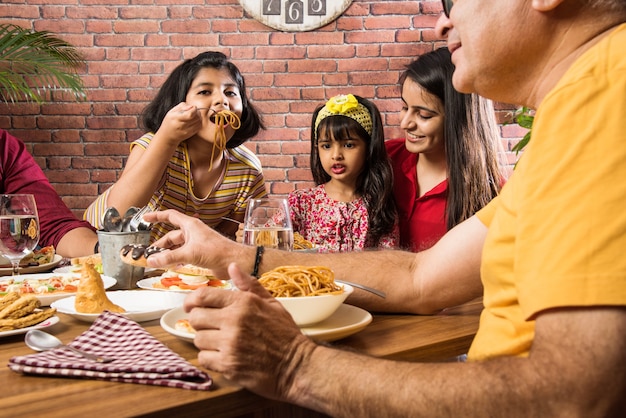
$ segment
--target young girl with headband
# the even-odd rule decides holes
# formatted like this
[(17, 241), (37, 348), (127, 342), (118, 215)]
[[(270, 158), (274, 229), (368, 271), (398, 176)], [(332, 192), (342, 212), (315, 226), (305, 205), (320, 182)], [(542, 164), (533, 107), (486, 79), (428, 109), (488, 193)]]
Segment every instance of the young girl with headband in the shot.
[(288, 198), (290, 206), (294, 231), (315, 245), (321, 252), (342, 252), (374, 248), (395, 248), (399, 239), (396, 210), (392, 192), (393, 186), (392, 169), (385, 150), (383, 129), (379, 111), (373, 103), (358, 96), (347, 94), (333, 97), (323, 106), (317, 108), (313, 115), (311, 134), (311, 168), (316, 188), (292, 191)]
[[(115, 207), (122, 215), (130, 206), (141, 207), (148, 205), (153, 210), (173, 209), (198, 217), (208, 225), (234, 239), (238, 224), (231, 220), (242, 221), (248, 199), (267, 196), (260, 162), (256, 156), (241, 144), (257, 134), (263, 126), (257, 111), (247, 98), (244, 79), (238, 68), (220, 52), (205, 52), (178, 65), (167, 79), (156, 96), (143, 112), (143, 123), (148, 132), (132, 143), (128, 161), (118, 181), (91, 204), (83, 217), (96, 227), (101, 228), (102, 216), (107, 207)], [(152, 227), (152, 240), (156, 240), (173, 228), (169, 225), (157, 224)]]

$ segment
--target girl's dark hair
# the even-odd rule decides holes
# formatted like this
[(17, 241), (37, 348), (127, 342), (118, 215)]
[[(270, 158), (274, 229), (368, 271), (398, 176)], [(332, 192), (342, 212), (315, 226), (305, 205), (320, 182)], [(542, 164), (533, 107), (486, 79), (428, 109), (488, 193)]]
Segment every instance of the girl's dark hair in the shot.
[(446, 210), (446, 221), (448, 230), (471, 216), (498, 194), (505, 177), (499, 160), (502, 147), (492, 102), (477, 95), (460, 93), (452, 86), (452, 76), (454, 69), (448, 49), (444, 47), (422, 55), (409, 65), (399, 79), (400, 89), (407, 78), (411, 80), (440, 99), (444, 107), (444, 143), (448, 174), (448, 190)]
[(361, 138), (367, 145), (367, 154), (365, 164), (362, 172), (357, 180), (356, 193), (363, 197), (368, 211), (368, 229), (366, 241), (366, 247), (377, 247), (383, 236), (392, 232), (397, 220), (397, 211), (393, 195), (393, 173), (384, 143), (384, 134), (381, 116), (377, 107), (367, 99), (355, 95), (355, 97), (370, 113), (373, 123), (371, 137), (367, 132), (358, 122), (349, 117), (341, 115), (334, 115), (324, 118), (319, 125), (315, 133), (315, 123), (318, 113), (325, 105), (319, 106), (313, 114), (311, 126), (311, 145), (310, 164), (314, 182), (318, 185), (327, 183), (331, 178), (323, 169), (319, 156), (317, 139), (322, 136), (336, 140), (357, 136)]
[(226, 69), (237, 85), (240, 92), (242, 104), (241, 126), (227, 143), (227, 148), (235, 148), (256, 135), (264, 127), (257, 111), (247, 98), (244, 78), (237, 67), (221, 52), (208, 51), (200, 54), (193, 58), (186, 60), (173, 70), (162, 86), (154, 99), (147, 105), (142, 114), (142, 124), (149, 132), (155, 132), (159, 129), (164, 118), (168, 111), (178, 104), (184, 101), (193, 81), (202, 68), (213, 68), (219, 70)]

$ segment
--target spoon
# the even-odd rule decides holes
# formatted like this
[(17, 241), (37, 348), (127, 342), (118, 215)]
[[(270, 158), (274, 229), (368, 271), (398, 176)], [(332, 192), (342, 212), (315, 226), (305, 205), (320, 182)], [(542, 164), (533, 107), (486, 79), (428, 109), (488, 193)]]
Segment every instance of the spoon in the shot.
[(110, 207), (106, 209), (103, 218), (103, 222), (104, 230), (110, 232), (122, 232), (122, 219), (118, 210), (114, 207)]
[(126, 212), (123, 218), (122, 217), (122, 222), (121, 231), (125, 232), (129, 232), (131, 231), (130, 227), (130, 223), (134, 216), (138, 213), (140, 209), (137, 207), (131, 206)]
[(90, 354), (67, 345), (65, 345), (56, 337), (40, 330), (31, 330), (26, 333), (25, 342), (28, 347), (36, 351), (44, 351), (56, 348), (66, 348), (88, 359), (101, 363), (108, 363), (113, 361), (113, 359)]

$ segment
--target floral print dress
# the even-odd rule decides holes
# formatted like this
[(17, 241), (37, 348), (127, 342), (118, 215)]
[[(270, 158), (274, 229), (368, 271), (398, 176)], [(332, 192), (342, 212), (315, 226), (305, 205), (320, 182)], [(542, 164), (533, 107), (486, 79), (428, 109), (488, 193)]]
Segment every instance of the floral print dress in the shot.
[[(296, 190), (290, 193), (288, 199), (290, 207), (294, 232), (298, 232), (307, 240), (313, 243), (320, 252), (344, 252), (364, 250), (368, 228), (368, 212), (363, 197), (350, 202), (340, 202), (333, 199), (326, 194), (324, 184), (310, 189)], [(398, 244), (398, 228), (396, 227), (392, 233), (382, 238), (379, 243), (378, 248), (396, 248)]]

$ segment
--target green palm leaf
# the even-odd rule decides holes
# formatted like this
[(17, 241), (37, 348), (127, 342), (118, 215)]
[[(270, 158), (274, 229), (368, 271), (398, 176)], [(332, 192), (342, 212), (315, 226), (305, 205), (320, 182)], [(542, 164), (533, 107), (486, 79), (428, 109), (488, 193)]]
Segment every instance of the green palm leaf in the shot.
[(54, 36), (46, 31), (34, 31), (11, 24), (0, 24), (0, 96), (5, 103), (17, 101), (23, 99), (29, 102), (43, 103), (49, 91), (64, 91), (74, 95), (76, 99), (81, 100), (85, 98), (84, 88), (82, 80), (75, 70), (85, 63), (83, 58), (72, 45)]

